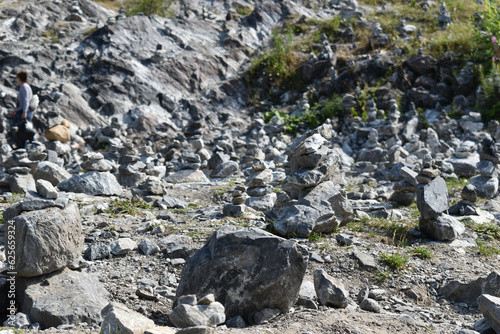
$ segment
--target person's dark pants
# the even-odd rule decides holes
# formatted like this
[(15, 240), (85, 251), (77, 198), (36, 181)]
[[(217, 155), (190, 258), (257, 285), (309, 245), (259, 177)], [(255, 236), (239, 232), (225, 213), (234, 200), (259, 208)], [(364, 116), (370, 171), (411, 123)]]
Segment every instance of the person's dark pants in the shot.
[[(18, 126), (20, 125), (23, 119), (22, 118), (23, 111), (18, 111), (17, 114), (17, 122)], [(28, 140), (21, 140), (20, 143), (20, 148), (24, 148), (25, 149), (27, 148)], [(31, 110), (28, 109), (27, 116), (27, 121), (31, 121), (32, 119), (33, 114)]]

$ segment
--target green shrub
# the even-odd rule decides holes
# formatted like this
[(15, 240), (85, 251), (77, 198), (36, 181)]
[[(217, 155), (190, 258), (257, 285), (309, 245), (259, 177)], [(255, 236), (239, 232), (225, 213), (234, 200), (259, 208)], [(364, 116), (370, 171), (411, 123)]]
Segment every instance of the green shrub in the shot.
[(295, 76), (296, 70), (300, 62), (293, 49), (293, 38), (294, 34), (292, 29), (290, 28), (285, 35), (281, 34), (278, 30), (273, 30), (271, 49), (252, 62), (252, 66), (249, 72), (251, 77), (254, 77), (262, 72), (270, 84), (269, 86), (281, 87), (285, 83), (290, 83)]
[(264, 118), (265, 122), (270, 122), (274, 116), (285, 124), (285, 133), (290, 134), (295, 134), (299, 129), (304, 128), (313, 129), (324, 123), (328, 119), (334, 117), (342, 117), (341, 99), (337, 96), (332, 97), (334, 98), (326, 99), (320, 103), (316, 103), (312, 108), (302, 113), (302, 116), (296, 115), (292, 116), (284, 113), (273, 107), (270, 111), (264, 113)]

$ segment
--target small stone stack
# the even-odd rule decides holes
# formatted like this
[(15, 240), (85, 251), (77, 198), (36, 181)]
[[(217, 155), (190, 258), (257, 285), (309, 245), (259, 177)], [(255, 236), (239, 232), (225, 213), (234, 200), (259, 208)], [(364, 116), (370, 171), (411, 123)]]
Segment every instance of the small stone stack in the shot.
[(457, 203), (448, 209), (449, 214), (454, 215), (461, 216), (478, 215), (477, 207), (476, 203), (477, 199), (477, 194), (475, 186), (471, 185), (467, 185), (462, 189), (461, 196), (462, 200)]
[(357, 161), (363, 162), (369, 162), (375, 164), (381, 161), (384, 156), (386, 152), (382, 147), (378, 140), (379, 137), (378, 132), (375, 128), (370, 128), (368, 135), (368, 139), (365, 143), (363, 148), (359, 153)]
[(246, 193), (246, 186), (237, 185), (233, 191), (232, 196), (232, 204), (225, 204), (223, 210), (223, 215), (226, 216), (240, 217), (244, 214), (246, 209), (245, 202), (248, 197)]
[(438, 20), (437, 26), (442, 29), (446, 28), (452, 21), (451, 22), (451, 17), (446, 7), (446, 3), (443, 1), (439, 11), (438, 14), (437, 20)]
[(282, 187), (286, 194), (282, 194), (275, 207), (277, 219), (274, 225), (276, 232), (285, 236), (305, 237), (312, 233), (326, 233), (331, 232), (336, 228), (349, 222), (352, 218), (353, 210), (340, 184), (344, 182), (338, 165), (339, 157), (333, 150), (329, 149), (327, 143), (332, 134), (324, 128), (317, 128), (320, 133), (306, 134), (298, 139), (289, 149), (290, 168)]
[(382, 27), (380, 23), (376, 22), (372, 27), (370, 41), (372, 48), (377, 48), (384, 47), (388, 46), (390, 42), (390, 38), (387, 34), (383, 33)]
[(103, 155), (100, 153), (88, 153), (83, 156), (84, 161), (82, 162), (81, 167), (83, 170), (88, 171), (108, 172), (112, 170), (113, 170), (113, 165), (110, 161), (105, 159)]
[(118, 172), (119, 172), (118, 179), (119, 183), (124, 187), (133, 188), (137, 188), (141, 183), (145, 181), (147, 175), (143, 171), (147, 164), (141, 161), (141, 158), (138, 152), (133, 146), (131, 142), (125, 142), (123, 147), (118, 150), (120, 157), (118, 161), (119, 165)]
[(247, 188), (246, 192), (250, 197), (247, 198), (245, 204), (254, 209), (260, 211), (270, 210), (274, 206), (277, 197), (276, 193), (272, 192), (274, 188), (270, 183), (273, 181), (273, 172), (264, 161), (260, 160), (253, 164), (252, 168), (253, 174), (248, 179), (246, 184)]
[(395, 202), (398, 204), (406, 206), (411, 205), (415, 201), (416, 197), (418, 183), (417, 178), (418, 174), (409, 168), (407, 167), (401, 167), (399, 174), (404, 179), (395, 183), (393, 188), (394, 192), (390, 197), (390, 201)]
[(182, 296), (177, 299), (177, 305), (173, 310), (169, 317), (170, 321), (178, 328), (191, 328), (192, 332), (201, 333), (212, 333), (211, 329), (226, 321), (225, 308), (221, 303), (215, 301), (215, 295), (211, 294), (197, 300), (196, 295), (186, 295)]
[(423, 168), (416, 178), (419, 183), (417, 189), (417, 206), (421, 216), (419, 223), (421, 233), (426, 234), (434, 239), (444, 241), (454, 240), (465, 231), (465, 226), (459, 221), (445, 213), (448, 208), (448, 192), (446, 184), (443, 178), (439, 176), (440, 172), (434, 165), (434, 161), (428, 154), (423, 160)]
[(499, 183), (497, 166), (500, 161), (500, 155), (497, 151), (496, 146), (494, 141), (486, 137), (481, 143), (481, 149), (479, 153), (480, 159), (476, 166), (480, 174), (470, 179), (471, 183), (475, 188), (478, 195), (490, 199), (497, 195), (499, 188)]

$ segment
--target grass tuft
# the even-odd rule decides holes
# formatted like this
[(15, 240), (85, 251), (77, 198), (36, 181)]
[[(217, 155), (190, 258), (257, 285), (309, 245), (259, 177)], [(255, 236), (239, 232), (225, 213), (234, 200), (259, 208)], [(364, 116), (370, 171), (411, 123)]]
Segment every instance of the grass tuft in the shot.
[(407, 256), (402, 254), (398, 252), (392, 254), (384, 253), (380, 254), (380, 258), (384, 263), (388, 265), (392, 268), (399, 271), (399, 270), (403, 270), (407, 268), (408, 267), (409, 259)]
[(419, 246), (416, 248), (410, 249), (410, 253), (413, 255), (422, 259), (428, 259), (432, 258), (434, 254), (433, 253), (431, 250), (424, 246)]

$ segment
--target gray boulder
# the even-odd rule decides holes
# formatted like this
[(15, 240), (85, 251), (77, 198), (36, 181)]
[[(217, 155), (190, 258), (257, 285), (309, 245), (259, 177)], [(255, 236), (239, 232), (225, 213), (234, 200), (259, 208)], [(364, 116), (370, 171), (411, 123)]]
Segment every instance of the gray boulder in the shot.
[(330, 181), (326, 181), (317, 186), (308, 194), (301, 199), (295, 204), (284, 209), (282, 213), (278, 218), (274, 225), (274, 229), (278, 234), (289, 237), (305, 237), (312, 233), (329, 233), (333, 231), (338, 227), (346, 224), (353, 218), (353, 210), (344, 190), (339, 186)]
[(437, 217), (430, 219), (426, 219), (421, 217), (419, 221), (419, 227), (421, 232), (427, 235), (436, 240), (445, 241), (450, 241), (455, 239), (462, 234), (465, 230), (464, 224), (453, 217), (446, 214), (442, 214)]
[(487, 294), (483, 294), (478, 298), (477, 302), (480, 310), (488, 323), (495, 332), (500, 333), (500, 298), (492, 296)]
[(48, 161), (43, 161), (38, 164), (36, 171), (34, 175), (35, 180), (45, 180), (50, 182), (53, 186), (57, 186), (59, 183), (71, 178), (71, 174), (63, 168), (56, 164)]
[(19, 276), (30, 277), (49, 273), (70, 265), (74, 264), (81, 255), (83, 248), (83, 241), (81, 220), (78, 207), (74, 202), (63, 210), (56, 208), (50, 208), (43, 210), (33, 211), (23, 213), (6, 223), (15, 227), (16, 236), (16, 261), (15, 268)]
[(116, 179), (114, 175), (108, 172), (97, 172), (93, 171), (82, 175), (75, 175), (69, 179), (60, 183), (57, 187), (62, 191), (78, 193), (84, 193), (90, 195), (108, 195), (106, 196), (119, 195), (122, 193), (122, 188)]
[(298, 298), (299, 289), (307, 266), (308, 252), (294, 240), (287, 240), (258, 229), (232, 226), (225, 226), (216, 231), (205, 246), (196, 252), (187, 262), (183, 269), (177, 292), (175, 306), (179, 297), (188, 294), (194, 294), (201, 297), (214, 292), (216, 300), (225, 306), (227, 319), (238, 315), (242, 316), (248, 323), (253, 323), (253, 317), (259, 311), (266, 308), (279, 308), (284, 314), (294, 305)]
[(68, 268), (51, 274), (25, 279), (19, 279), (18, 296), (18, 300), (21, 310), (29, 316), (29, 318), (33, 323), (38, 322), (43, 330), (52, 327), (57, 327), (64, 324), (77, 324), (83, 322), (90, 324), (99, 324), (102, 320), (100, 312), (108, 303), (107, 299), (108, 293), (101, 284), (96, 276), (82, 272), (69, 270)]
[(429, 183), (427, 184), (419, 184), (417, 192), (417, 207), (421, 214), (422, 218), (427, 219), (433, 218), (440, 214), (448, 209), (448, 192), (447, 188), (446, 183), (443, 178), (438, 176)]
[(347, 308), (349, 295), (341, 282), (327, 274), (323, 269), (316, 269), (314, 272), (314, 284), (317, 296), (319, 301), (321, 305), (334, 307), (337, 308)]

